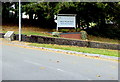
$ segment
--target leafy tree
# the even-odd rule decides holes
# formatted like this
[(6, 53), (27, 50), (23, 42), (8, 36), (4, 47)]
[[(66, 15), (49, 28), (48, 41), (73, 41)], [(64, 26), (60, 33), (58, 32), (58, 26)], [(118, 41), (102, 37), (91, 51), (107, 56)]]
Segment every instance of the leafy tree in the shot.
[[(22, 12), (24, 12), (29, 15), (30, 19), (29, 19), (30, 21), (36, 18), (37, 17), (38, 17), (38, 21), (42, 22), (43, 23), (47, 21), (48, 22), (53, 21), (50, 23), (53, 23), (54, 19), (53, 20), (54, 16), (54, 15), (62, 13), (60, 14), (77, 14), (77, 18), (78, 24), (79, 25), (83, 23), (85, 24), (80, 26), (87, 26), (88, 30), (91, 22), (96, 23), (97, 27), (101, 29), (105, 28), (105, 24), (106, 20), (108, 20), (115, 21), (116, 25), (119, 25), (120, 23), (120, 19), (119, 21), (120, 17), (119, 15), (120, 13), (120, 2), (72, 2), (72, 0), (69, 2), (30, 2), (22, 3)], [(3, 3), (3, 18), (7, 19), (8, 17), (9, 19), (9, 15), (8, 15), (10, 10), (15, 11), (15, 13), (14, 18), (18, 18), (18, 3), (16, 2), (10, 3), (6, 2), (8, 3)], [(11, 8), (12, 5), (15, 5), (15, 9)], [(35, 14), (35, 18), (33, 18), (33, 14)]]

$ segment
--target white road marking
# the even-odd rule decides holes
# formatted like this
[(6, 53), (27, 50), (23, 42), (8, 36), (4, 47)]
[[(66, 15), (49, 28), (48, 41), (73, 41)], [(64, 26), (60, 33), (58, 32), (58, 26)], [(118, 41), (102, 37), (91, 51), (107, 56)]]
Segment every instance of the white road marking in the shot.
[[(31, 59), (31, 61), (25, 60), (23, 61), (25, 62), (39, 66), (45, 67), (53, 70), (59, 71), (64, 73), (68, 73), (68, 75), (73, 75), (73, 72), (66, 71), (62, 69), (58, 68), (56, 68), (49, 66), (45, 66), (39, 63), (35, 62), (34, 63)], [(86, 76), (87, 80), (91, 80), (91, 79), (87, 77)], [(83, 76), (82, 76), (80, 77), (85, 77)], [(79, 76), (80, 76), (80, 75), (79, 74)]]
[(59, 71), (65, 72), (63, 71), (65, 70), (60, 69), (56, 69)]

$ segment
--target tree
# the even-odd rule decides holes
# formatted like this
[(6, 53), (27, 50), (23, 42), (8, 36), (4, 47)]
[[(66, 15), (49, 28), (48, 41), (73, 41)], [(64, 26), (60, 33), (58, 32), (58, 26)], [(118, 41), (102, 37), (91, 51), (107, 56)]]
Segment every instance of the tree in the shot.
[[(27, 3), (22, 3), (22, 12), (24, 12), (29, 15), (30, 19), (29, 18), (30, 22), (32, 20), (33, 22), (34, 17), (33, 19), (33, 14), (35, 14), (35, 17), (38, 17), (38, 20), (42, 23), (46, 22), (46, 21), (48, 22), (53, 21), (50, 23), (53, 23), (54, 19), (54, 15), (59, 14), (77, 14), (77, 18), (78, 24), (79, 25), (83, 23), (85, 24), (82, 26), (87, 26), (87, 28), (88, 30), (91, 22), (96, 23), (97, 27), (101, 29), (105, 28), (105, 24), (106, 20), (108, 20), (115, 21), (117, 25), (118, 23), (119, 25), (120, 3), (118, 2), (98, 2), (100, 3), (96, 2), (25, 2)], [(17, 18), (18, 14), (18, 3), (16, 2), (12, 3), (3, 3), (3, 18), (9, 18), (9, 15), (8, 14), (10, 10), (15, 11), (14, 19), (15, 18)], [(15, 5), (15, 9), (11, 8), (11, 5)]]

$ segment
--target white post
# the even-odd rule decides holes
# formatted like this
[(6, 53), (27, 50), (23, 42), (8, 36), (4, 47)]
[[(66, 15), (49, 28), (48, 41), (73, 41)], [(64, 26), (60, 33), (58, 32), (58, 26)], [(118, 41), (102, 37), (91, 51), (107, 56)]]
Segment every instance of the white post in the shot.
[(58, 32), (58, 27), (57, 25), (56, 31)]
[(19, 0), (19, 41), (21, 41), (21, 0)]
[(56, 21), (57, 25), (56, 30), (58, 33), (58, 15), (56, 17), (57, 19)]

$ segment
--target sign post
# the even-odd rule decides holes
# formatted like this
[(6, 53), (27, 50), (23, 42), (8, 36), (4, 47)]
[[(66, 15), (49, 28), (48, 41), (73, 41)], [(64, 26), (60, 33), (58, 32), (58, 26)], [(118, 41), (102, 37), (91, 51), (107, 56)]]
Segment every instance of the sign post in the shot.
[(19, 41), (21, 41), (21, 0), (19, 0)]
[(76, 28), (74, 29), (78, 28), (76, 26), (76, 14), (58, 14), (57, 17), (57, 28), (56, 29), (58, 32), (59, 28)]

